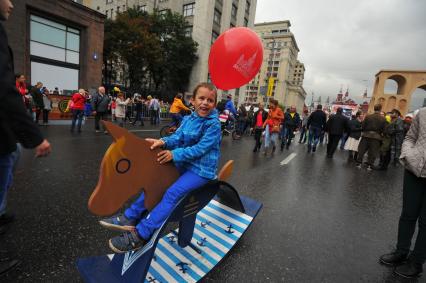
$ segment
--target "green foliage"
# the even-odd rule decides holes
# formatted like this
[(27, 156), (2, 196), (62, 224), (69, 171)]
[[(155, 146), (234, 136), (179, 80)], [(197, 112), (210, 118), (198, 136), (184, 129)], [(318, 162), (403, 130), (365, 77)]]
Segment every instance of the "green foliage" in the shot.
[(182, 16), (169, 11), (162, 15), (156, 11), (151, 15), (134, 9), (130, 9), (118, 15), (115, 21), (105, 21), (104, 78), (110, 66), (106, 62), (123, 62), (127, 67), (124, 71), (130, 83), (130, 89), (134, 91), (144, 89), (157, 92), (165, 90), (182, 91), (186, 90), (191, 70), (196, 60), (197, 43), (185, 35), (187, 24)]

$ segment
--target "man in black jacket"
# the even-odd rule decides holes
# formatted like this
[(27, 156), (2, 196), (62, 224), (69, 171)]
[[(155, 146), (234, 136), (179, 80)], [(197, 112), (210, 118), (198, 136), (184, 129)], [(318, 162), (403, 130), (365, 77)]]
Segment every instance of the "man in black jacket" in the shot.
[(316, 151), (316, 147), (318, 143), (321, 132), (325, 130), (326, 122), (326, 114), (322, 110), (322, 106), (323, 105), (319, 104), (317, 106), (317, 110), (311, 113), (311, 114), (308, 119), (307, 125), (307, 129), (309, 129), (308, 148), (308, 153)]
[[(102, 86), (98, 88), (98, 92), (92, 97), (92, 105), (93, 113), (95, 116), (95, 130), (96, 132), (100, 132), (100, 120), (107, 120), (108, 108), (110, 103), (110, 99), (108, 95), (105, 94), (105, 88)], [(107, 133), (105, 127), (103, 127), (104, 133)]]
[(288, 112), (285, 113), (283, 123), (283, 130), (281, 146), (281, 152), (285, 146), (287, 150), (288, 149), (294, 136), (294, 131), (299, 127), (300, 123), (300, 117), (296, 110), (296, 106), (291, 106)]
[[(17, 149), (17, 141), (27, 148), (36, 148), (36, 156), (44, 156), (50, 153), (50, 145), (48, 141), (43, 138), (38, 128), (27, 113), (24, 106), (22, 99), (15, 86), (14, 68), (12, 52), (9, 47), (6, 32), (2, 24), (0, 22), (0, 84), (2, 87), (0, 89), (0, 183), (0, 197), (3, 198), (6, 191), (11, 186), (12, 176), (12, 171), (15, 160), (14, 153)], [(3, 21), (7, 20), (13, 8), (13, 6), (10, 0), (0, 0), (0, 20)], [(16, 265), (19, 261), (10, 259), (4, 260), (0, 260), (0, 274), (6, 272)]]
[(329, 136), (327, 147), (327, 157), (332, 158), (339, 142), (342, 137), (344, 132), (348, 132), (348, 122), (349, 122), (348, 118), (343, 115), (343, 110), (340, 106), (336, 111), (336, 115), (331, 115), (326, 125), (326, 130)]

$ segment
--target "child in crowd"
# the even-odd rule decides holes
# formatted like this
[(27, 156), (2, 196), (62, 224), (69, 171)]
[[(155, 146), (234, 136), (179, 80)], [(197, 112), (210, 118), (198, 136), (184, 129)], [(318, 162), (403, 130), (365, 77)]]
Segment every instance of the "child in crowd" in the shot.
[(217, 90), (211, 83), (200, 83), (194, 90), (191, 102), (196, 109), (192, 114), (184, 117), (181, 125), (173, 135), (160, 139), (146, 139), (152, 143), (151, 149), (164, 148), (158, 155), (158, 161), (161, 165), (172, 160), (180, 172), (180, 177), (168, 188), (161, 201), (148, 213), (144, 206), (144, 193), (123, 213), (101, 221), (101, 225), (107, 228), (124, 231), (122, 235), (112, 238), (109, 242), (109, 246), (114, 252), (119, 253), (140, 249), (149, 241), (155, 230), (159, 228), (171, 213), (175, 206), (182, 197), (211, 180), (216, 178), (217, 169), (220, 153), (221, 129), (216, 108)]

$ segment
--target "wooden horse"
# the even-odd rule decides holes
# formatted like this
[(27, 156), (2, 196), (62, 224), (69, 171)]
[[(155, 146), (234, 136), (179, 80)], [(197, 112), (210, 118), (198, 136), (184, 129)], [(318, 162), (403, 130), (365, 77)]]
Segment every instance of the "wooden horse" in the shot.
[(114, 141), (105, 154), (101, 164), (98, 183), (89, 200), (88, 206), (90, 211), (94, 214), (101, 216), (105, 216), (113, 214), (121, 208), (126, 201), (143, 190), (145, 197), (145, 206), (150, 212), (161, 199), (168, 187), (176, 181), (179, 176), (178, 171), (173, 163), (161, 164), (157, 161), (157, 155), (162, 149), (151, 150), (149, 142), (136, 136), (125, 129), (117, 126), (110, 122), (103, 121), (107, 130), (111, 135)]
[[(85, 282), (121, 283), (138, 282), (196, 282), (200, 280), (225, 257), (247, 230), (262, 207), (261, 203), (238, 194), (235, 188), (224, 181), (231, 175), (233, 160), (226, 163), (218, 174), (218, 178), (184, 196), (175, 206), (172, 213), (154, 233), (148, 243), (141, 249), (123, 254), (90, 257), (78, 259), (77, 266), (82, 277)], [(98, 215), (110, 215), (119, 210), (130, 197), (143, 191), (145, 195), (145, 206), (149, 211), (160, 201), (165, 191), (179, 176), (178, 171), (172, 163), (161, 165), (156, 161), (159, 150), (151, 150), (148, 142), (109, 122), (103, 122), (115, 141), (107, 151), (101, 164), (99, 181), (89, 201), (89, 210)], [(171, 222), (178, 222), (180, 227), (168, 233), (167, 225)]]

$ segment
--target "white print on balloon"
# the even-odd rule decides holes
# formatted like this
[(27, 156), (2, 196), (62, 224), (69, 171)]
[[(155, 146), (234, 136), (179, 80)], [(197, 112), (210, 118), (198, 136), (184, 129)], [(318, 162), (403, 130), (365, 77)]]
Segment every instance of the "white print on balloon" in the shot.
[(257, 54), (257, 51), (254, 55), (247, 60), (245, 60), (244, 55), (241, 55), (237, 62), (234, 64), (233, 68), (235, 69), (242, 75), (246, 78), (252, 77), (251, 76), (251, 72), (253, 69), (254, 62), (256, 58)]

